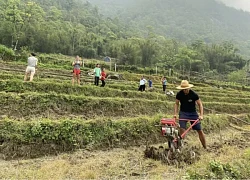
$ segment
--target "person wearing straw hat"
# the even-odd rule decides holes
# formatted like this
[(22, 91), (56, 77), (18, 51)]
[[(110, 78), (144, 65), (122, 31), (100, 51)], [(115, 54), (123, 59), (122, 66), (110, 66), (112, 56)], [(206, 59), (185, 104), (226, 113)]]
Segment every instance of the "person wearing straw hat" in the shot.
[[(190, 89), (195, 85), (189, 83), (187, 80), (182, 80), (180, 86), (176, 87), (176, 88), (180, 90), (177, 94), (176, 97), (176, 101), (174, 111), (174, 116), (176, 119), (177, 115), (179, 106), (180, 103), (179, 119), (181, 119), (198, 120), (196, 119), (202, 120), (203, 118), (203, 106), (201, 101), (197, 93)], [(195, 125), (193, 126), (193, 130), (195, 130), (198, 132), (199, 138), (204, 148), (206, 149), (206, 142), (204, 133), (201, 126), (201, 122), (200, 121)], [(180, 128), (180, 132), (181, 134), (185, 132), (187, 121), (185, 120), (179, 120)], [(199, 107), (199, 116), (196, 110), (196, 103)], [(191, 124), (194, 122), (190, 122)]]

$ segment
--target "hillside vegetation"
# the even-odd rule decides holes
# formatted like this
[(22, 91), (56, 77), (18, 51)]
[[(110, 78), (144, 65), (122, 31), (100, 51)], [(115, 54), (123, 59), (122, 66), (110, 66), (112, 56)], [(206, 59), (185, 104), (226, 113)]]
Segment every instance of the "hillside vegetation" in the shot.
[(238, 44), (243, 53), (250, 55), (247, 50), (249, 48), (250, 26), (247, 22), (250, 22), (250, 13), (234, 9), (223, 4), (215, 0), (191, 0), (187, 1), (183, 0), (174, 0), (176, 1), (168, 0), (161, 1), (155, 0), (137, 0), (133, 1), (113, 0), (89, 0), (89, 2), (95, 4), (100, 8), (100, 12), (105, 16), (112, 17), (112, 18), (117, 17), (123, 21), (127, 26), (139, 29), (145, 34), (147, 34), (149, 26), (157, 33), (169, 38), (174, 38), (182, 41), (189, 42), (199, 39), (208, 43), (216, 43), (229, 40)]
[[(246, 19), (245, 23), (249, 15), (229, 8), (221, 4), (218, 4), (213, 1), (199, 1), (182, 3), (182, 1), (166, 1), (157, 4), (156, 1), (144, 1), (142, 8), (133, 13), (131, 9), (123, 11), (131, 14), (134, 23), (126, 24), (130, 19), (121, 20), (125, 17), (131, 17), (125, 14), (118, 18), (107, 18), (100, 13), (98, 8), (88, 2), (76, 0), (70, 2), (61, 0), (53, 1), (38, 1), (28, 2), (24, 0), (0, 0), (1, 13), (0, 18), (0, 43), (6, 46), (0, 46), (1, 59), (13, 59), (26, 61), (28, 51), (33, 51), (51, 53), (61, 53), (67, 55), (79, 55), (85, 58), (102, 58), (109, 55), (112, 59), (112, 62), (121, 65), (128, 65), (133, 66), (130, 70), (140, 67), (144, 68), (149, 67), (153, 69), (157, 66), (168, 71), (171, 67), (176, 72), (180, 72), (184, 75), (190, 74), (191, 71), (206, 73), (215, 77), (219, 74), (226, 74), (240, 70), (247, 65), (248, 60), (239, 54), (239, 47), (235, 41), (229, 42), (230, 37), (223, 38), (223, 34), (233, 31), (232, 36), (237, 37), (235, 27), (239, 28), (244, 31), (240, 33), (246, 40), (248, 36), (245, 32), (249, 32), (248, 28), (240, 24), (233, 25), (237, 18)], [(184, 44), (185, 39), (173, 40), (175, 35), (167, 35), (156, 31), (151, 28), (146, 28), (146, 35), (140, 32), (145, 31), (134, 25), (147, 26), (144, 22), (150, 23), (155, 22), (154, 28), (158, 27), (160, 23), (165, 22), (169, 25), (166, 28), (176, 33), (180, 29), (187, 34), (182, 35), (192, 39), (192, 43)], [(216, 13), (219, 14), (219, 24), (214, 26), (209, 23), (209, 18), (213, 19), (209, 13), (213, 6)], [(220, 41), (204, 40), (204, 38), (191, 38), (195, 35), (199, 32), (208, 35)], [(138, 7), (142, 1), (136, 1), (135, 5), (129, 1), (125, 5), (121, 4), (124, 9), (128, 6)], [(218, 28), (225, 25), (226, 28), (214, 31), (219, 35), (215, 36), (206, 26), (214, 28)], [(170, 18), (173, 24), (180, 23), (180, 25), (172, 25), (167, 18)], [(63, 62), (65, 66), (65, 61), (53, 62), (56, 65)], [(233, 16), (232, 23), (226, 18)], [(192, 20), (184, 19), (190, 16)], [(201, 26), (199, 22), (203, 23), (205, 27)], [(134, 13), (138, 13), (142, 15), (138, 16)], [(202, 28), (196, 30), (195, 27)], [(192, 34), (188, 31), (192, 29)], [(240, 44), (247, 47), (244, 43)], [(43, 60), (42, 55), (39, 59)], [(246, 26), (248, 24), (241, 22)], [(206, 42), (212, 42), (207, 45)], [(198, 16), (201, 20), (197, 20)], [(8, 50), (10, 48), (15, 51)]]

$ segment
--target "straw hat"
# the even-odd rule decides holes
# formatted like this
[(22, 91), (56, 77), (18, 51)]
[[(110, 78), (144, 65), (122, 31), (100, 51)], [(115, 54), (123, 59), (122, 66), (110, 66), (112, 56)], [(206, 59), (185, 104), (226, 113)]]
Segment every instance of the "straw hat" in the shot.
[(186, 80), (182, 80), (181, 83), (181, 85), (175, 88), (183, 90), (184, 89), (188, 89), (194, 86), (193, 84), (188, 84), (190, 83)]

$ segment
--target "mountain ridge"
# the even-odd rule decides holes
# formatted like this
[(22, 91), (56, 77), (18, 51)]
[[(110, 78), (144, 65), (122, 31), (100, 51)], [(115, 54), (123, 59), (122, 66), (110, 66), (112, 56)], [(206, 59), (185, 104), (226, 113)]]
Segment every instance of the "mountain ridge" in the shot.
[(143, 34), (146, 34), (149, 26), (153, 27), (154, 32), (163, 36), (180, 40), (186, 42), (191, 42), (197, 39), (201, 39), (208, 43), (216, 43), (224, 41), (232, 41), (239, 45), (241, 50), (246, 53), (250, 45), (250, 22), (250, 13), (227, 6), (221, 2), (214, 0), (188, 0), (190, 1), (178, 0), (174, 1), (168, 0), (137, 0), (133, 1), (129, 0), (125, 2), (121, 0), (88, 0), (88, 2), (95, 4), (105, 16), (113, 17), (117, 17), (127, 24), (136, 28), (140, 29)]

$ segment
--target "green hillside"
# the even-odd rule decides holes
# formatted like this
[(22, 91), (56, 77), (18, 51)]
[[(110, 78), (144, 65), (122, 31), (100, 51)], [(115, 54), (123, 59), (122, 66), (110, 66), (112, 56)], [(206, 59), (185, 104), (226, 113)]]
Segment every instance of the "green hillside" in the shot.
[(248, 22), (250, 21), (250, 13), (241, 11), (227, 6), (214, 0), (174, 0), (176, 1), (168, 0), (137, 0), (133, 1), (111, 0), (89, 0), (89, 2), (96, 4), (100, 9), (100, 10), (105, 16), (116, 17), (123, 20), (128, 26), (132, 26), (139, 29), (146, 34), (149, 26), (153, 28), (155, 32), (160, 34), (169, 38), (175, 38), (187, 42), (193, 41), (199, 39), (203, 40), (208, 43), (212, 43), (224, 41), (226, 40), (235, 42), (239, 45), (242, 52), (249, 55), (247, 50), (250, 46), (250, 26)]
[[(246, 22), (249, 17), (248, 13), (241, 12), (212, 1), (190, 1), (183, 3), (180, 0), (176, 1), (141, 1), (111, 2), (105, 3), (110, 6), (108, 9), (113, 12), (120, 11), (117, 15), (110, 17), (104, 16), (100, 13), (104, 8), (99, 8), (88, 2), (78, 0), (70, 1), (63, 0), (49, 1), (47, 0), (31, 2), (23, 0), (0, 0), (0, 45), (0, 53), (1, 59), (13, 59), (26, 62), (27, 54), (32, 51), (43, 53), (58, 53), (66, 55), (79, 55), (83, 58), (102, 59), (106, 56), (112, 57), (112, 63), (117, 63), (119, 67), (124, 66), (131, 66), (125, 69), (132, 72), (139, 67), (145, 70), (140, 72), (146, 72), (146, 67), (151, 68), (148, 72), (152, 74), (157, 66), (167, 72), (169, 68), (173, 68), (175, 72), (180, 72), (184, 75), (191, 75), (192, 71), (211, 74), (216, 77), (219, 74), (228, 74), (234, 71), (242, 76), (246, 77), (246, 68), (242, 70), (247, 65), (248, 61), (246, 57), (242, 56), (243, 52), (239, 51), (243, 48), (247, 48), (248, 30), (249, 28)], [(59, 64), (67, 66), (69, 62), (63, 61), (54, 61), (52, 56), (48, 61), (55, 66)], [(42, 62), (46, 58), (42, 55), (38, 57)], [(111, 5), (115, 5), (114, 9)], [(10, 47), (13, 51), (9, 50)]]

